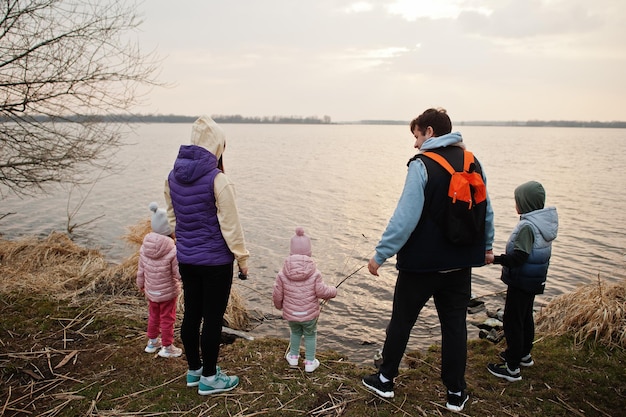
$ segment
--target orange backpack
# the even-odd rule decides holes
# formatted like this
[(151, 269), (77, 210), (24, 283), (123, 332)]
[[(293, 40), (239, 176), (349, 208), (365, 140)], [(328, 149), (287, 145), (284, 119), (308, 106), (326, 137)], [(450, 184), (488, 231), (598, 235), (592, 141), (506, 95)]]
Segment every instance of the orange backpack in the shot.
[(448, 195), (454, 204), (458, 200), (468, 203), (468, 209), (471, 209), (474, 204), (480, 203), (486, 200), (486, 187), (481, 175), (475, 171), (475, 164), (473, 168), (472, 166), (475, 162), (474, 156), (470, 151), (464, 150), (464, 167), (462, 172), (456, 171), (454, 169), (445, 158), (438, 154), (433, 152), (426, 152), (422, 153), (439, 164), (451, 174), (451, 178), (449, 186)]
[(443, 227), (447, 237), (453, 244), (466, 245), (474, 243), (483, 238), (486, 209), (487, 190), (482, 175), (475, 170), (476, 166), (474, 156), (470, 151), (464, 150), (464, 158), (463, 171), (456, 171), (445, 158), (435, 152), (424, 152), (423, 155), (435, 161), (451, 174), (448, 193), (452, 203), (448, 206)]

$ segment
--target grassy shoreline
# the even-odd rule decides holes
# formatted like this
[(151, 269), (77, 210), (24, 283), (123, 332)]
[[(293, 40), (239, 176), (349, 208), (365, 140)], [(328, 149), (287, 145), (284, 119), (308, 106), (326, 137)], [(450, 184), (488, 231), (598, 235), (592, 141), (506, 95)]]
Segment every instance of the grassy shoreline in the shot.
[[(53, 233), (45, 238), (29, 238), (14, 242), (0, 239), (0, 416), (225, 416), (424, 416), (454, 414), (445, 409), (445, 390), (440, 380), (440, 350), (438, 346), (407, 353), (401, 374), (396, 380), (395, 399), (383, 400), (365, 389), (360, 378), (375, 371), (374, 367), (355, 364), (343, 352), (317, 351), (322, 365), (312, 374), (288, 367), (284, 357), (288, 340), (263, 338), (251, 341), (239, 339), (221, 348), (219, 364), (226, 373), (240, 376), (240, 385), (231, 392), (205, 397), (185, 386), (186, 359), (166, 359), (144, 353), (147, 303), (135, 288), (137, 253), (118, 265), (109, 265), (99, 251), (76, 246), (65, 234)], [(496, 361), (504, 343), (496, 345), (484, 339), (469, 341), (466, 377), (470, 399), (461, 415), (480, 416), (626, 416), (626, 282), (608, 286), (598, 278), (598, 284), (583, 286), (548, 303), (537, 316), (537, 339), (532, 354), (537, 365), (522, 371), (523, 380), (512, 384), (489, 375), (486, 365)], [(248, 318), (244, 303), (233, 293), (225, 316), (231, 328), (243, 329)], [(149, 226), (149, 221), (130, 230), (127, 241), (138, 247)], [(177, 344), (181, 340), (176, 328)]]
[[(361, 383), (361, 377), (374, 371), (373, 367), (355, 365), (339, 352), (321, 351), (318, 356), (322, 364), (313, 374), (307, 374), (301, 369), (290, 369), (284, 359), (287, 340), (264, 338), (251, 341), (239, 339), (222, 347), (219, 364), (226, 372), (240, 376), (240, 385), (231, 392), (209, 397), (199, 396), (195, 390), (185, 386), (184, 377), (186, 366), (184, 358), (166, 359), (142, 352), (145, 342), (145, 320), (119, 313), (120, 304), (133, 301), (103, 296), (71, 302), (54, 300), (45, 295), (21, 292), (0, 293), (0, 415), (85, 416), (154, 416), (159, 415), (186, 416), (340, 416), (421, 416), (454, 414), (445, 410), (445, 390), (439, 378), (440, 352), (437, 346), (418, 352), (407, 352), (406, 365), (396, 381), (396, 398), (384, 400), (366, 391)], [(503, 344), (495, 345), (485, 340), (473, 340), (469, 343), (467, 377), (470, 400), (461, 415), (482, 416), (613, 416), (624, 414), (626, 403), (626, 353), (622, 347), (608, 347), (589, 341), (577, 344), (572, 336), (540, 337), (533, 350), (536, 366), (523, 370), (523, 380), (515, 383), (504, 382), (488, 374), (485, 364), (496, 361)], [(114, 304), (119, 310), (109, 309)]]

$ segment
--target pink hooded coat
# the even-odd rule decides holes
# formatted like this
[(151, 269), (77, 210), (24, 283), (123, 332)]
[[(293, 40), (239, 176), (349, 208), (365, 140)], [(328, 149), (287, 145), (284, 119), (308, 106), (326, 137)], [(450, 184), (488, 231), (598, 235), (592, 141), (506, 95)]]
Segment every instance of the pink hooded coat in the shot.
[(323, 281), (321, 273), (317, 268), (314, 260), (310, 256), (294, 254), (286, 258), (282, 269), (278, 274), (275, 281), (273, 291), (273, 303), (276, 308), (283, 311), (283, 319), (290, 321), (302, 322), (312, 320), (318, 317), (320, 312), (319, 299), (328, 299), (336, 297), (337, 291), (335, 287), (326, 285)]
[(144, 238), (140, 251), (136, 283), (140, 290), (144, 290), (147, 298), (153, 302), (161, 302), (168, 301), (178, 296), (181, 291), (181, 279), (179, 271), (174, 240), (169, 237), (152, 232), (150, 232)]

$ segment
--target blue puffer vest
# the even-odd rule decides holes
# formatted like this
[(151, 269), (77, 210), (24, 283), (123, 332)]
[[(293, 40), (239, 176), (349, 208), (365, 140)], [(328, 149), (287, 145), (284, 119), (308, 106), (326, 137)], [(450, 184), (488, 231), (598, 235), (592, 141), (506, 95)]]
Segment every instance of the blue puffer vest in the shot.
[(503, 266), (501, 280), (506, 284), (515, 287), (532, 294), (540, 294), (544, 293), (552, 246), (552, 240), (546, 240), (536, 225), (525, 219), (523, 214), (522, 219), (517, 225), (513, 231), (506, 245), (506, 255), (513, 255), (516, 237), (522, 227), (527, 225), (532, 228), (534, 235), (534, 241), (533, 248), (527, 261), (519, 267), (509, 267)]
[(179, 263), (206, 266), (225, 265), (234, 262), (234, 256), (228, 247), (221, 232), (217, 216), (214, 191), (214, 180), (217, 174), (221, 172), (217, 167), (217, 160), (215, 156), (204, 148), (194, 145), (182, 145), (173, 169), (168, 176), (168, 180), (172, 204), (176, 218), (176, 226), (175, 230), (176, 238), (177, 256)]

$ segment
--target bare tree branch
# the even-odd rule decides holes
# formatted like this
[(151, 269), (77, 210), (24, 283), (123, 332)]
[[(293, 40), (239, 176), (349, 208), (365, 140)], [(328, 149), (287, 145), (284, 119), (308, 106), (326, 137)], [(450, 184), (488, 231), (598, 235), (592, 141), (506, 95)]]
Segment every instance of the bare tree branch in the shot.
[(143, 54), (127, 35), (141, 24), (135, 13), (135, 4), (122, 0), (0, 0), (0, 198), (8, 192), (25, 195), (46, 189), (47, 185), (57, 183), (85, 183), (90, 181), (90, 172), (115, 169), (110, 159), (122, 144), (122, 136), (127, 125), (123, 123), (101, 123), (103, 115), (128, 113), (132, 107), (140, 103), (138, 87), (160, 85), (155, 79), (158, 67), (158, 60), (154, 53)]

